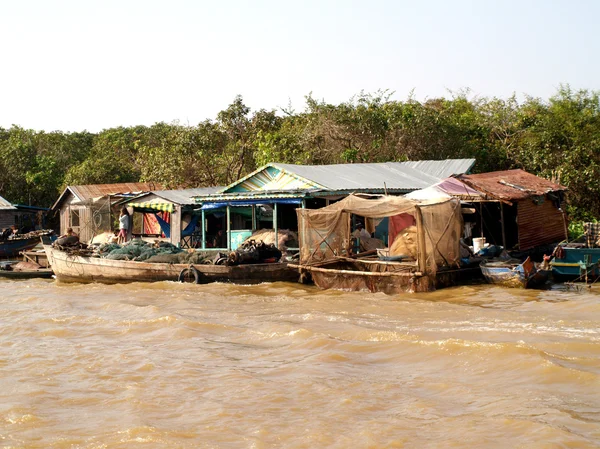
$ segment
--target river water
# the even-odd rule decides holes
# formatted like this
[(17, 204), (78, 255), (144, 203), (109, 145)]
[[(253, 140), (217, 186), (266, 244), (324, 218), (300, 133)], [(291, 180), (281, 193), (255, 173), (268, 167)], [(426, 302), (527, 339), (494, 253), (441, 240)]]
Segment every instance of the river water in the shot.
[(200, 285), (169, 283), (117, 285), (59, 284), (52, 280), (0, 281), (0, 445), (4, 448), (494, 448), (600, 448), (600, 286), (578, 290), (560, 288), (544, 291), (525, 291), (487, 286), (465, 286), (424, 294), (387, 295), (318, 290), (314, 287), (282, 283), (242, 286), (219, 284)]

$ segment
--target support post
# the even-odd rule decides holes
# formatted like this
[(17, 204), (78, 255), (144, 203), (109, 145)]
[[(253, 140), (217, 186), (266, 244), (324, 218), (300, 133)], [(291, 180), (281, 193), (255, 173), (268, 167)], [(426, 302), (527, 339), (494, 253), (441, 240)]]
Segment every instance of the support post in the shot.
[(227, 230), (227, 249), (230, 250), (231, 246), (231, 214), (230, 207), (231, 206), (227, 205), (226, 210)]
[(504, 213), (503, 206), (503, 202), (500, 202), (501, 223), (502, 239), (502, 241), (504, 249), (506, 249), (506, 243), (505, 224)]
[(253, 204), (252, 207), (252, 232), (255, 232), (257, 229), (257, 222), (256, 217), (257, 219), (256, 212), (256, 205)]
[(278, 212), (278, 204), (274, 202), (273, 213), (273, 223), (275, 235), (275, 245), (279, 250), (278, 230), (278, 216), (277, 218)]
[(425, 232), (422, 214), (421, 208), (416, 205), (415, 210), (417, 230), (418, 257), (418, 263), (419, 269), (422, 273), (426, 273), (426, 258), (427, 256), (426, 251)]
[(108, 216), (109, 230), (112, 234), (113, 230), (113, 226), (111, 214), (112, 210), (111, 197), (111, 195), (108, 195)]
[(170, 240), (173, 245), (180, 247), (181, 243), (181, 233), (182, 217), (182, 213), (181, 206), (177, 206), (171, 213), (170, 228), (170, 233), (171, 237)]
[(202, 222), (201, 229), (201, 239), (202, 237), (201, 247), (203, 250), (206, 249), (206, 228), (205, 211), (203, 208), (201, 211), (201, 218)]

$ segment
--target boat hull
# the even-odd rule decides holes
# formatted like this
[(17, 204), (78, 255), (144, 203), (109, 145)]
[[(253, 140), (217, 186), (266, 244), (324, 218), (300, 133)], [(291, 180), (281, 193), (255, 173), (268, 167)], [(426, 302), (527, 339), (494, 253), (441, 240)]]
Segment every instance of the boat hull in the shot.
[[(93, 282), (112, 283), (172, 281), (177, 281), (182, 270), (189, 268), (190, 264), (150, 263), (146, 262), (122, 261), (91, 257), (75, 256), (56, 249), (49, 245), (44, 245), (48, 260), (57, 279), (62, 282), (73, 282), (88, 283)], [(193, 265), (199, 275), (198, 283), (221, 282), (244, 283), (253, 283), (283, 281), (292, 282), (297, 281), (298, 276), (296, 271), (290, 268), (284, 263), (270, 263), (268, 264), (253, 264), (232, 266), (216, 265)]]
[(358, 291), (379, 292), (389, 294), (395, 294), (407, 292), (421, 292), (432, 291), (435, 287), (435, 283), (428, 276), (418, 272), (399, 263), (391, 262), (367, 262), (358, 260), (352, 261), (338, 261), (325, 262), (318, 266), (297, 264), (289, 266), (296, 268), (299, 272), (301, 281), (310, 280), (318, 287), (322, 289), (334, 289), (348, 291)]
[(600, 276), (600, 248), (588, 248), (562, 247), (559, 253), (562, 257), (555, 257), (551, 263), (552, 267), (552, 274), (555, 279), (560, 280), (571, 280), (579, 278), (584, 280), (587, 272), (587, 278), (596, 278)]
[(483, 275), (488, 283), (500, 285), (505, 287), (518, 288), (542, 288), (547, 282), (551, 274), (551, 270), (544, 270), (533, 268), (530, 271), (523, 269), (523, 264), (500, 266), (492, 266), (482, 263), (480, 267)]
[(21, 251), (26, 251), (32, 249), (40, 243), (40, 239), (39, 235), (34, 237), (27, 238), (19, 239), (21, 238), (10, 240), (0, 241), (0, 259), (14, 257), (19, 255)]
[(52, 278), (53, 274), (52, 270), (48, 268), (42, 268), (38, 270), (9, 271), (5, 270), (0, 270), (0, 279), (23, 279), (46, 278)]

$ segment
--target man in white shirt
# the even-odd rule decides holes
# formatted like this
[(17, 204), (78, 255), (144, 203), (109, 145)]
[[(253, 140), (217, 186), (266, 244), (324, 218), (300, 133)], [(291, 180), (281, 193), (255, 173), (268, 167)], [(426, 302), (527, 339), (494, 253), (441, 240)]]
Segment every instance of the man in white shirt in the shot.
[(355, 238), (369, 238), (371, 237), (369, 233), (364, 229), (363, 224), (359, 222), (360, 223), (357, 223), (356, 227), (352, 235)]

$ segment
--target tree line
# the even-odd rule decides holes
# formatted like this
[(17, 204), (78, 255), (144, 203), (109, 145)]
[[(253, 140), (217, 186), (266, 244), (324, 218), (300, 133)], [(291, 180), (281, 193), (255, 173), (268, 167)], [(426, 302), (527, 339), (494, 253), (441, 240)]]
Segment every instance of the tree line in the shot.
[(474, 173), (520, 168), (568, 187), (568, 212), (572, 219), (587, 220), (600, 218), (600, 93), (588, 90), (574, 90), (568, 86), (561, 86), (549, 100), (527, 97), (520, 101), (514, 96), (507, 99), (472, 97), (468, 92), (450, 93), (448, 98), (437, 98), (419, 101), (410, 96), (404, 101), (393, 100), (391, 92), (360, 93), (348, 101), (334, 105), (307, 95), (305, 110), (297, 112), (292, 109), (251, 111), (239, 96), (214, 119), (204, 121), (194, 126), (163, 122), (148, 126), (120, 127), (93, 133), (85, 131), (72, 133), (35, 131), (16, 126), (6, 129), (0, 127), (0, 195), (12, 202), (48, 207), (56, 200), (66, 185), (153, 181), (169, 188), (186, 188), (229, 184), (265, 163), (327, 164), (458, 158), (476, 158)]

